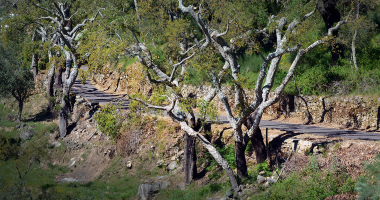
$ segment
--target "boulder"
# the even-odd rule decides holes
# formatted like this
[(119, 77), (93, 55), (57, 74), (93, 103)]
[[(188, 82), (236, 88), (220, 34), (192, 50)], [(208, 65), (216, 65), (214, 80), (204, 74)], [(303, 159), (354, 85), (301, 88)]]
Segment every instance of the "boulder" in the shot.
[(177, 186), (179, 189), (184, 190), (186, 189), (186, 186), (184, 182), (180, 182), (182, 183), (178, 183)]
[(153, 199), (154, 195), (154, 193), (158, 192), (158, 187), (154, 187), (157, 185), (147, 184), (142, 184), (139, 186), (138, 193), (138, 199), (141, 200), (148, 200)]
[(52, 144), (51, 142), (51, 147), (57, 147), (61, 146), (61, 143), (59, 142), (53, 142)]
[(270, 184), (272, 184), (278, 181), (276, 179), (268, 178), (267, 177), (267, 182)]
[(157, 167), (162, 167), (162, 166), (164, 163), (165, 162), (161, 159), (159, 160), (158, 161), (156, 164)]
[(16, 125), (16, 129), (23, 129), (24, 128), (26, 124), (25, 123), (21, 123), (21, 124)]
[(264, 177), (260, 175), (258, 175), (257, 178), (258, 183), (261, 184), (265, 182), (266, 182), (266, 177)]
[(177, 163), (178, 162), (174, 161), (172, 162), (167, 166), (167, 170), (169, 171), (173, 170), (178, 167)]
[(32, 137), (35, 133), (35, 131), (33, 130), (24, 130), (22, 131), (21, 131), (20, 135), (20, 139), (23, 140), (27, 140), (32, 138)]

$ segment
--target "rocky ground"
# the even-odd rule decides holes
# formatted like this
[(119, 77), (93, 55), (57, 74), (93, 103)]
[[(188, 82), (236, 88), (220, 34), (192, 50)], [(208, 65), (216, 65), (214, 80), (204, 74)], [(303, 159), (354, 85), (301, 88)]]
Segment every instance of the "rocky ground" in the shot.
[[(58, 134), (52, 135), (50, 143), (56, 149), (53, 153), (55, 158), (53, 164), (64, 165), (70, 168), (68, 172), (55, 178), (57, 182), (78, 182), (83, 183), (95, 180), (101, 176), (116, 161), (120, 168), (116, 171), (105, 175), (123, 174), (123, 170), (133, 174), (141, 173), (142, 165), (145, 171), (154, 171), (158, 168), (170, 172), (166, 175), (153, 176), (142, 181), (138, 193), (140, 199), (152, 199), (158, 192), (167, 188), (178, 188), (185, 190), (187, 186), (183, 183), (183, 136), (176, 124), (166, 117), (154, 119), (138, 132), (141, 137), (137, 145), (137, 149), (130, 154), (123, 153), (123, 138), (115, 141), (97, 131), (93, 117), (94, 109), (100, 109), (77, 96), (77, 102), (74, 107), (74, 112), (72, 116), (72, 130), (64, 139), (57, 138)], [(340, 163), (345, 165), (351, 177), (356, 178), (361, 174), (363, 161), (373, 159), (380, 151), (380, 146), (378, 142), (370, 141), (348, 140), (340, 138), (331, 138), (306, 134), (300, 134), (269, 129), (268, 135), (273, 165), (282, 164), (282, 171), (273, 171), (270, 175), (262, 173), (257, 176), (257, 183), (242, 185), (240, 191), (228, 191), (221, 196), (217, 196), (212, 199), (248, 198), (248, 194), (258, 189), (259, 185), (269, 187), (280, 178), (285, 178), (293, 172), (302, 170), (308, 164), (310, 155), (315, 155), (320, 169), (327, 168), (333, 163)], [(233, 143), (232, 130), (226, 124), (212, 126), (212, 141), (221, 140), (227, 145)], [(196, 180), (194, 184), (200, 186), (215, 181), (208, 176), (212, 173), (208, 171), (204, 176)], [(247, 154), (248, 165), (253, 168), (256, 164), (254, 154)], [(203, 171), (207, 162), (199, 165), (198, 172)], [(222, 177), (218, 181), (227, 181), (226, 176)], [(121, 136), (126, 136), (131, 133), (126, 132)], [(265, 138), (266, 129), (262, 129)], [(224, 133), (220, 134), (223, 129)]]

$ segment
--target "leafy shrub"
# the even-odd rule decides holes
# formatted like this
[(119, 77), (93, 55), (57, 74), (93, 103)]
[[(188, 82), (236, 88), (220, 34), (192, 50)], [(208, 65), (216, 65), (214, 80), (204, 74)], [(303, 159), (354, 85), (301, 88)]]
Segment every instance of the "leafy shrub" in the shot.
[(122, 124), (122, 116), (120, 112), (119, 111), (117, 106), (112, 104), (105, 104), (99, 112), (95, 114), (94, 119), (96, 122), (97, 127), (101, 132), (109, 135), (113, 138), (117, 137)]
[(13, 138), (9, 139), (5, 138), (4, 136), (0, 135), (0, 160), (8, 160), (8, 159), (17, 157), (18, 150), (17, 141), (14, 139)]
[(360, 177), (356, 186), (356, 189), (359, 193), (358, 199), (380, 199), (380, 153), (371, 164), (367, 163), (365, 169), (366, 171), (362, 177)]
[(347, 193), (354, 194), (355, 186), (355, 182), (351, 180), (350, 176), (347, 173), (344, 166), (338, 163), (334, 166), (327, 170), (323, 170), (319, 169), (317, 161), (313, 156), (310, 160), (308, 165), (305, 170), (300, 173), (294, 173), (289, 177), (276, 183), (266, 192), (259, 194), (252, 198), (261, 199), (322, 199), (335, 195)]

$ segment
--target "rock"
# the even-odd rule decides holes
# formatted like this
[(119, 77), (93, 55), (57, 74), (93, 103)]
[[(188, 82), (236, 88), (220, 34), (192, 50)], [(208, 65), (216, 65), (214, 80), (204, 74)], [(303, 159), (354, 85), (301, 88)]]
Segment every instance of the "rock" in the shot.
[(267, 172), (264, 171), (261, 171), (260, 170), (259, 175), (263, 175)]
[(178, 184), (177, 183), (177, 187), (182, 190), (185, 190), (186, 188), (185, 182), (184, 184), (183, 182)]
[(177, 155), (178, 156), (183, 155), (184, 154), (184, 150), (182, 150), (178, 152)]
[(150, 184), (142, 184), (139, 186), (138, 193), (138, 199), (141, 200), (148, 200), (153, 199), (154, 195), (154, 193), (158, 192), (158, 186), (157, 188), (154, 186)]
[(167, 167), (167, 169), (168, 171), (173, 170), (176, 168), (178, 167), (176, 166), (178, 166), (176, 161), (174, 161), (170, 163)]
[(267, 182), (265, 182), (264, 186), (268, 188), (270, 187), (270, 184)]
[(23, 129), (24, 128), (26, 124), (25, 123), (21, 123), (21, 124), (16, 125), (16, 129)]
[(20, 139), (23, 140), (27, 140), (31, 138), (35, 133), (35, 131), (33, 130), (25, 130), (21, 131), (20, 135)]
[(132, 162), (130, 161), (128, 161), (126, 167), (130, 169), (132, 168)]
[(168, 181), (164, 181), (159, 184), (161, 190), (162, 189), (166, 189), (170, 184), (170, 182)]
[(72, 168), (70, 167), (74, 166), (75, 163), (75, 161), (76, 163), (75, 158), (71, 158), (68, 165), (68, 168)]
[(51, 142), (51, 147), (57, 147), (61, 146), (61, 143), (59, 142), (53, 142), (52, 144)]
[(59, 183), (66, 182), (78, 182), (80, 181), (74, 178), (64, 178), (58, 181)]
[(231, 187), (230, 189), (227, 189), (226, 192), (225, 197), (232, 198), (234, 193), (234, 191)]
[(258, 175), (257, 178), (258, 183), (261, 184), (265, 182), (266, 181), (266, 177), (264, 177), (260, 175)]
[(268, 178), (267, 179), (267, 183), (271, 184), (277, 182), (277, 180), (276, 179)]
[(161, 159), (159, 160), (158, 161), (156, 164), (157, 167), (161, 167), (164, 163), (165, 162)]
[(35, 128), (35, 126), (34, 125), (30, 125), (28, 128), (29, 130)]

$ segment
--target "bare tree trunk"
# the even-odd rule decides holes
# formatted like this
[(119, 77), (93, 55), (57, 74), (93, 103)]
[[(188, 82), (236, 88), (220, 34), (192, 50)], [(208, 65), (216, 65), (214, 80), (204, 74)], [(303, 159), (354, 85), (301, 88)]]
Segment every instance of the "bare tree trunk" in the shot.
[(51, 111), (55, 105), (54, 94), (54, 83), (55, 65), (55, 60), (52, 60), (51, 52), (49, 52), (50, 65), (50, 69), (48, 75), (47, 93), (48, 99), (48, 112), (52, 112)]
[(192, 129), (192, 128), (188, 126), (186, 122), (180, 122), (181, 128), (183, 130), (186, 132), (191, 136), (198, 138), (199, 140), (202, 144), (209, 152), (217, 162), (225, 171), (227, 175), (229, 178), (231, 185), (233, 189), (237, 189), (239, 185), (238, 184), (235, 176), (234, 173), (225, 160), (219, 153), (213, 145), (203, 136), (197, 132)]
[[(261, 163), (264, 162), (267, 156), (267, 152), (263, 139), (262, 133), (259, 127), (257, 130), (250, 139), (251, 142), (256, 156), (256, 161), (257, 163)], [(248, 129), (250, 129), (254, 123), (257, 113), (258, 110), (256, 110), (256, 111), (246, 118), (246, 120), (244, 124), (247, 128)], [(245, 140), (248, 145), (248, 141), (249, 141), (247, 137), (245, 137)]]
[(184, 165), (185, 175), (186, 184), (190, 184), (191, 182), (195, 177), (197, 173), (196, 163), (197, 159), (195, 150), (195, 146), (196, 138), (191, 136), (186, 132), (185, 133), (185, 149), (184, 151), (185, 161)]
[(235, 157), (237, 169), (237, 175), (241, 178), (249, 177), (248, 176), (246, 161), (245, 154), (246, 147), (247, 145), (243, 142), (241, 142), (235, 141)]
[(69, 89), (66, 87), (64, 87), (63, 92), (61, 98), (61, 109), (59, 115), (59, 126), (60, 134), (61, 138), (64, 138), (66, 136), (67, 132), (68, 121), (69, 105), (68, 99), (69, 97)]
[[(338, 22), (340, 21), (340, 16), (341, 16), (339, 11), (336, 7), (337, 1), (333, 0), (319, 0), (317, 6), (318, 10), (322, 16), (323, 20), (324, 20), (326, 29), (328, 30), (332, 27)], [(330, 46), (330, 50), (332, 57), (332, 64), (336, 64), (339, 59), (339, 58), (344, 56), (344, 52), (343, 51), (344, 49), (342, 44), (333, 44)], [(338, 30), (334, 30), (332, 34), (335, 37), (339, 36), (338, 35)]]
[(138, 12), (138, 7), (137, 0), (134, 0), (134, 2), (136, 13), (137, 19), (140, 19)]
[(19, 106), (19, 111), (17, 117), (16, 122), (20, 122), (21, 121), (21, 117), (23, 108), (23, 101), (22, 100), (18, 100)]
[[(67, 133), (68, 119), (69, 110), (70, 106), (69, 101), (69, 93), (72, 86), (76, 79), (78, 74), (78, 70), (80, 66), (78, 66), (77, 59), (75, 53), (70, 52), (66, 51), (62, 48), (65, 52), (66, 58), (66, 64), (65, 79), (63, 85), (63, 90), (61, 98), (61, 109), (59, 115), (59, 126), (60, 134), (61, 138), (65, 137)], [(71, 68), (71, 67), (73, 63), (73, 67), (71, 71)]]
[[(358, 31), (358, 29), (355, 29), (352, 41), (352, 47), (351, 45), (352, 53), (352, 57), (354, 65), (356, 70), (360, 69), (359, 68), (357, 61), (356, 54), (356, 50), (355, 43)], [(357, 0), (357, 7), (356, 16), (356, 20), (358, 19), (359, 15), (360, 2)]]
[(32, 53), (32, 61), (31, 66), (33, 73), (34, 81), (36, 81), (36, 79), (38, 72), (38, 55), (34, 53)]
[(63, 84), (63, 88), (61, 98), (61, 109), (59, 115), (59, 123), (60, 137), (63, 138), (66, 136), (67, 132), (68, 121), (69, 105), (69, 94), (70, 88), (67, 82), (69, 81), (70, 71), (72, 62), (70, 53), (68, 52), (66, 52), (66, 68), (65, 77), (66, 77)]
[(267, 157), (267, 150), (263, 140), (262, 132), (261, 131), (259, 127), (251, 139), (252, 146), (255, 152), (256, 160), (257, 163), (261, 163), (265, 161)]
[(63, 85), (62, 80), (63, 68), (61, 64), (58, 69), (58, 73), (56, 74), (55, 81), (55, 87), (61, 90), (62, 90)]

